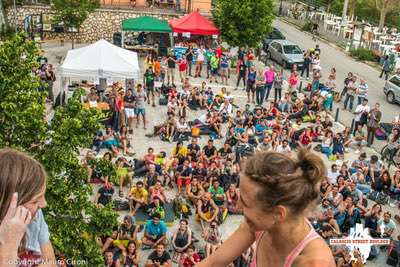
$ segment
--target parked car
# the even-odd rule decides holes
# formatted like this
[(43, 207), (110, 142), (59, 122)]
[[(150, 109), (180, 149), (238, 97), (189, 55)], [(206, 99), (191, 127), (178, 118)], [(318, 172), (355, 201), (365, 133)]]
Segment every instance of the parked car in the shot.
[(298, 67), (302, 67), (304, 62), (302, 49), (296, 44), (286, 40), (276, 40), (271, 42), (268, 48), (267, 54), (267, 58), (274, 60), (280, 64), (284, 68), (292, 68), (295, 63)]
[(388, 80), (386, 82), (383, 90), (386, 96), (388, 102), (393, 104), (394, 103), (400, 103), (400, 75), (394, 75)]
[(272, 28), (272, 31), (264, 38), (263, 43), (263, 48), (264, 52), (267, 52), (268, 48), (268, 47), (272, 41), (277, 40), (284, 40), (287, 38), (276, 28)]

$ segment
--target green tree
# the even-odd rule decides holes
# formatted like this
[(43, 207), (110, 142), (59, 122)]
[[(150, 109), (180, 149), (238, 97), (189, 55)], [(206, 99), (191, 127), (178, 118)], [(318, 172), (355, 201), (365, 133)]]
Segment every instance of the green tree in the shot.
[(379, 10), (380, 14), (379, 19), (379, 25), (378, 23), (379, 30), (382, 30), (383, 26), (384, 27), (386, 19), (386, 16), (391, 12), (397, 12), (397, 15), (400, 10), (400, 5), (399, 0), (375, 0), (375, 7)]
[(273, 0), (216, 0), (212, 11), (212, 15), (216, 26), (220, 29), (222, 38), (231, 46), (243, 46), (256, 47), (272, 29), (271, 27), (274, 16), (273, 11), (274, 7)]
[(80, 101), (81, 91), (77, 91), (69, 100), (67, 106), (58, 108), (51, 120), (47, 121), (45, 101), (47, 92), (39, 92), (38, 88), (43, 85), (31, 72), (32, 68), (37, 67), (37, 59), (39, 55), (38, 46), (23, 35), (19, 34), (0, 44), (0, 147), (9, 146), (30, 153), (44, 165), (48, 173), (46, 198), (48, 202), (48, 206), (44, 211), (51, 235), (51, 240), (57, 254), (80, 262), (84, 266), (101, 266), (103, 261), (101, 251), (96, 241), (100, 236), (111, 234), (112, 229), (117, 225), (117, 214), (113, 211), (111, 206), (99, 209), (89, 200), (93, 194), (93, 188), (84, 182), (87, 180), (87, 172), (80, 164), (78, 157), (80, 149), (89, 145), (96, 130), (101, 127), (100, 120), (104, 118), (98, 111), (84, 109)]
[[(79, 30), (79, 29), (90, 13), (100, 6), (100, 0), (51, 0), (51, 11), (55, 13), (54, 19), (54, 23), (63, 23), (65, 29), (67, 30), (73, 28)], [(74, 48), (74, 36), (75, 34), (71, 32), (72, 48)]]

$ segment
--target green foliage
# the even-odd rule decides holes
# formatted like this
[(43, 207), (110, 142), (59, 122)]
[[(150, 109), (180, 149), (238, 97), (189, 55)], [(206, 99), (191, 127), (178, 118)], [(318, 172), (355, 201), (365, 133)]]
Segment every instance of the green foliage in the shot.
[(101, 5), (99, 0), (52, 0), (51, 3), (51, 8), (54, 13), (54, 23), (63, 23), (66, 28), (70, 28), (73, 27), (78, 29), (86, 19), (88, 15)]
[(30, 153), (44, 165), (48, 173), (46, 198), (49, 206), (44, 211), (51, 235), (51, 240), (57, 254), (62, 254), (67, 258), (82, 262), (82, 266), (101, 266), (103, 262), (102, 254), (96, 240), (100, 237), (111, 233), (112, 229), (117, 225), (117, 214), (113, 211), (111, 206), (99, 209), (89, 200), (93, 194), (92, 186), (86, 184), (87, 176), (86, 170), (82, 167), (78, 158), (80, 148), (90, 145), (95, 131), (101, 128), (100, 121), (103, 117), (100, 112), (94, 109), (84, 109), (80, 101), (83, 91), (78, 91), (69, 100), (67, 106), (58, 108), (52, 120), (47, 124), (45, 101), (46, 93), (38, 92), (37, 88), (42, 85), (38, 79), (31, 75), (31, 69), (36, 66), (39, 50), (35, 43), (26, 39), (24, 35), (19, 34), (0, 45), (0, 147), (11, 146)]
[(0, 47), (0, 147), (8, 146), (12, 147), (27, 148), (34, 144), (43, 142), (46, 138), (47, 124), (45, 120), (45, 103), (46, 93), (37, 91), (39, 87), (43, 86), (37, 77), (31, 76), (32, 68), (37, 67), (37, 58), (39, 51), (38, 47), (34, 42), (27, 40), (25, 35), (19, 34), (4, 42)]
[(355, 58), (359, 60), (365, 61), (369, 61), (376, 62), (377, 60), (375, 55), (374, 52), (368, 49), (364, 48), (357, 48), (359, 49), (354, 49), (350, 50), (350, 55)]
[(215, 24), (220, 29), (222, 38), (231, 46), (243, 46), (256, 47), (272, 29), (271, 25), (274, 18), (273, 9), (274, 11), (274, 5), (272, 0), (260, 0), (256, 1), (252, 0), (216, 0), (212, 13)]
[(0, 40), (4, 40), (11, 39), (16, 33), (16, 28), (12, 26), (6, 24), (2, 24), (0, 28)]
[(302, 26), (301, 30), (303, 31), (312, 32), (313, 24), (313, 22), (309, 20), (307, 20), (305, 24)]
[(119, 181), (117, 175), (117, 169), (115, 165), (111, 162), (105, 159), (93, 159), (88, 162), (91, 167), (94, 168), (100, 172), (104, 177), (108, 177), (109, 181), (113, 183), (115, 185), (119, 185)]

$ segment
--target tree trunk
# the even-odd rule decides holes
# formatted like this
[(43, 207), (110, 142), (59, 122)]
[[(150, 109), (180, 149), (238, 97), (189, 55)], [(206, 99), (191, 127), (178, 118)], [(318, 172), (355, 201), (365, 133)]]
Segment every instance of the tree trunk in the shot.
[(355, 11), (357, 2), (357, 0), (351, 0), (349, 12), (349, 18), (353, 17), (355, 15)]
[(387, 13), (387, 9), (386, 8), (382, 8), (380, 11), (380, 15), (379, 26), (378, 24), (379, 31), (382, 31), (383, 28), (385, 23)]
[(72, 49), (74, 49), (74, 42), (75, 36), (74, 35), (76, 34), (72, 33), (71, 32), (71, 37)]
[(3, 5), (2, 0), (0, 0), (0, 29), (2, 25), (5, 24), (5, 15)]

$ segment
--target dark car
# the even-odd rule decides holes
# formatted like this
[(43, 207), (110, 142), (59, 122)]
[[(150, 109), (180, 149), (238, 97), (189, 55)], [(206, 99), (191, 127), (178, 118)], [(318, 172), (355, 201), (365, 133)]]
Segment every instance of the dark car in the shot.
[(263, 48), (264, 52), (266, 52), (268, 51), (268, 47), (271, 42), (275, 40), (284, 40), (287, 38), (276, 28), (272, 28), (272, 31), (264, 38), (263, 43)]

